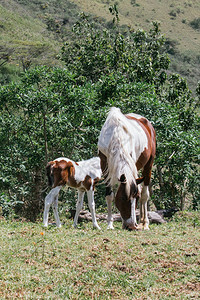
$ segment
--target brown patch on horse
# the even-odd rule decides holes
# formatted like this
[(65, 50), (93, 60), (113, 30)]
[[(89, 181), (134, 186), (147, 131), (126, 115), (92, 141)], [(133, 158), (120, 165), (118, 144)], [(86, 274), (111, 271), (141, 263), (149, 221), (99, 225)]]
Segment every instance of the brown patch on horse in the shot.
[(74, 178), (75, 173), (75, 169), (72, 162), (67, 162), (64, 160), (60, 160), (62, 161), (57, 162), (57, 164), (59, 168), (61, 171), (60, 175), (62, 179), (61, 181), (62, 185), (69, 184), (71, 185), (69, 186), (75, 187), (77, 186), (76, 182)]
[(90, 190), (90, 189), (92, 185), (92, 180), (90, 176), (88, 175), (87, 175), (84, 180), (83, 182), (83, 186), (87, 189), (85, 190)]
[(86, 190), (90, 190), (92, 185), (93, 187), (93, 191), (95, 187), (95, 186), (99, 181), (100, 179), (98, 177), (93, 180), (93, 183), (91, 177), (88, 175), (87, 175), (82, 183)]
[(99, 150), (99, 155), (101, 168), (102, 172), (105, 178), (105, 173), (107, 169), (108, 165), (107, 167), (107, 157), (100, 151)]
[(50, 184), (54, 186), (52, 187), (60, 186), (58, 185), (62, 185), (65, 183), (62, 183), (62, 178), (61, 174), (62, 170), (57, 163), (59, 162), (55, 161), (51, 161), (47, 164), (46, 168), (48, 179)]
[(131, 201), (129, 201), (129, 200), (126, 193), (126, 185), (127, 184), (121, 183), (118, 189), (115, 199), (115, 204), (116, 206), (119, 210), (122, 218), (125, 220), (129, 219), (131, 216)]
[(126, 115), (126, 118), (131, 120), (135, 120), (143, 129), (147, 137), (148, 141), (148, 149), (145, 148), (144, 150), (139, 157), (136, 163), (136, 166), (138, 170), (142, 169), (143, 168), (142, 176), (144, 177), (144, 183), (145, 185), (149, 185), (151, 176), (151, 172), (154, 159), (156, 150), (156, 134), (154, 129), (152, 125), (146, 118), (142, 117), (140, 119), (134, 118), (136, 117)]
[(100, 177), (99, 179), (98, 177), (94, 179), (93, 186), (93, 191), (95, 189), (95, 185), (100, 181)]

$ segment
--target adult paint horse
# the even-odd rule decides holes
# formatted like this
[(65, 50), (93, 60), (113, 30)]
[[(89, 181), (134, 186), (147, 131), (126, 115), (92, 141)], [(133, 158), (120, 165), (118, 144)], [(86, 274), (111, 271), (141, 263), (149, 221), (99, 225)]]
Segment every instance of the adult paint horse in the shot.
[(76, 229), (79, 214), (83, 205), (84, 196), (85, 192), (87, 193), (88, 201), (89, 208), (92, 216), (93, 227), (100, 229), (99, 225), (97, 223), (95, 210), (94, 193), (94, 187), (101, 177), (102, 174), (100, 164), (100, 157), (95, 157), (90, 159), (77, 162), (64, 157), (61, 157), (49, 162), (46, 167), (47, 175), (49, 181), (49, 185), (53, 187), (45, 198), (45, 205), (43, 219), (44, 226), (47, 227), (48, 225), (48, 218), (49, 210), (51, 205), (53, 206), (53, 210), (57, 226), (61, 228), (61, 225), (58, 213), (58, 197), (60, 189), (64, 186), (74, 188), (78, 190), (78, 199), (77, 203), (76, 212), (73, 225)]
[[(112, 212), (111, 209), (114, 196), (113, 191), (117, 187), (115, 194), (115, 203), (120, 212), (123, 223), (123, 228), (130, 229), (149, 229), (149, 222), (147, 214), (147, 203), (149, 196), (149, 185), (151, 176), (151, 172), (156, 149), (156, 141), (154, 128), (147, 119), (139, 115), (131, 113), (126, 115), (122, 114), (119, 108), (112, 107), (110, 111), (100, 133), (98, 144), (99, 156), (101, 160), (101, 166), (104, 177), (107, 184), (106, 193), (106, 198), (108, 209), (108, 228), (113, 228)], [(140, 219), (138, 226), (136, 222), (136, 203), (139, 198), (140, 202)], [(142, 169), (142, 177), (138, 179), (138, 171)], [(143, 187), (139, 184), (143, 183)]]

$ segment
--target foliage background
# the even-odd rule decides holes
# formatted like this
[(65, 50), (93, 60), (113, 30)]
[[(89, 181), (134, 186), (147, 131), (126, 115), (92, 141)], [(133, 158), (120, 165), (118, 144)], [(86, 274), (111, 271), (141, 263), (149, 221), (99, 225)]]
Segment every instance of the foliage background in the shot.
[[(25, 72), (20, 81), (1, 86), (0, 91), (0, 104), (2, 111), (0, 119), (1, 129), (0, 133), (1, 147), (0, 153), (1, 157), (0, 182), (2, 190), (1, 199), (4, 215), (8, 210), (9, 206), (15, 208), (15, 212), (23, 213), (33, 219), (37, 218), (43, 207), (43, 201), (46, 190), (46, 181), (44, 172), (47, 161), (60, 156), (69, 157), (76, 161), (89, 158), (97, 154), (97, 143), (99, 132), (110, 107), (115, 106), (120, 107), (124, 113), (136, 112), (145, 116), (151, 121), (157, 132), (157, 153), (153, 175), (154, 192), (152, 196), (152, 200), (157, 209), (176, 207), (183, 210), (186, 205), (197, 210), (199, 203), (199, 196), (198, 159), (199, 155), (198, 132), (199, 120), (196, 110), (199, 104), (200, 88), (196, 89), (197, 97), (193, 98), (185, 80), (176, 74), (168, 74), (169, 59), (164, 49), (164, 39), (156, 22), (152, 26), (148, 32), (143, 30), (121, 32), (117, 5), (110, 7), (110, 11), (113, 16), (113, 28), (104, 30), (84, 14), (81, 14), (79, 21), (73, 27), (71, 43), (67, 42), (63, 45), (60, 58), (67, 67), (37, 67)], [(104, 204), (103, 187), (99, 187), (100, 191), (97, 196), (97, 206)], [(75, 193), (71, 193), (66, 205), (70, 206)]]

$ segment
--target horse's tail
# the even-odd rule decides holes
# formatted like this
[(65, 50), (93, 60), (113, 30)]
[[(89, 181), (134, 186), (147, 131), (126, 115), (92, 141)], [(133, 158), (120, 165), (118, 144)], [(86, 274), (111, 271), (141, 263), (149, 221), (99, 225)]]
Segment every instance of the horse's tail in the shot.
[(118, 108), (112, 108), (108, 116), (108, 120), (114, 128), (109, 144), (108, 149), (107, 162), (108, 164), (107, 177), (106, 181), (110, 183), (112, 186), (116, 184), (118, 180), (122, 181), (122, 175), (126, 176), (125, 177), (126, 189), (127, 196), (129, 196), (131, 192), (131, 188), (132, 184), (135, 184), (135, 180), (137, 177), (137, 170), (135, 162), (131, 154), (133, 150), (133, 139), (131, 133), (130, 125), (130, 121), (124, 116)]

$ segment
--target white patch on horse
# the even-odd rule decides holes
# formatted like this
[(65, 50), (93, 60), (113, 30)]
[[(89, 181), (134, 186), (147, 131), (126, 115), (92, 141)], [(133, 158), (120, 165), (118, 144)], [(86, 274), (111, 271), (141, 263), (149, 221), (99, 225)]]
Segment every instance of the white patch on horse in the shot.
[[(98, 147), (101, 152), (107, 157), (108, 168), (108, 172), (106, 182), (110, 181), (111, 187), (118, 183), (121, 175), (124, 174), (128, 183), (134, 174), (135, 179), (137, 175), (136, 163), (139, 157), (146, 147), (148, 149), (148, 140), (146, 135), (143, 129), (136, 120), (128, 119), (121, 112), (119, 108), (111, 108), (107, 118), (101, 130), (98, 142)], [(133, 114), (139, 119), (141, 116)]]

